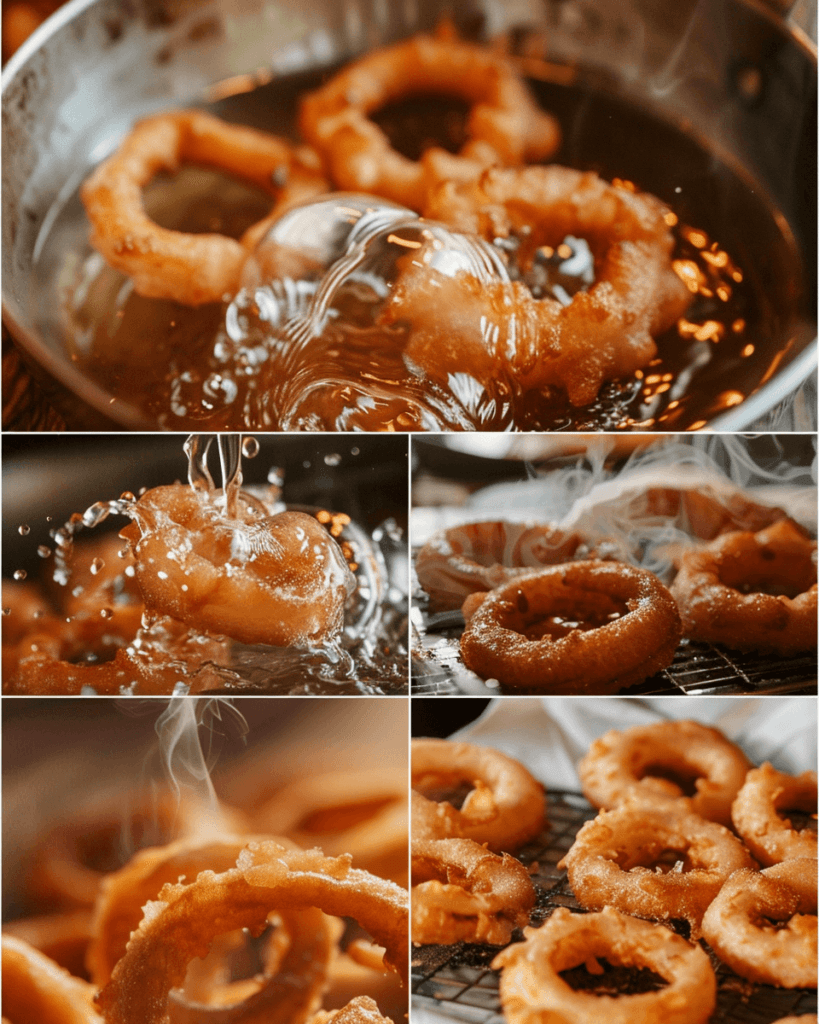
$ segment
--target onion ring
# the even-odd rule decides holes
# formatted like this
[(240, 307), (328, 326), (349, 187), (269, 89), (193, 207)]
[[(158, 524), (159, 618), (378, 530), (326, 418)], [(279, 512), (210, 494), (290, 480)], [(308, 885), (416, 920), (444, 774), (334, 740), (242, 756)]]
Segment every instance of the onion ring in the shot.
[(750, 771), (732, 806), (732, 818), (734, 826), (755, 858), (763, 865), (771, 865), (793, 858), (817, 858), (817, 834), (809, 829), (797, 831), (789, 821), (778, 814), (779, 810), (797, 809), (816, 815), (817, 803), (817, 777), (815, 772), (807, 771), (798, 776), (793, 776), (777, 771), (768, 761)]
[(704, 548), (685, 553), (671, 589), (680, 609), (686, 636), (699, 640), (722, 644), (734, 649), (789, 654), (817, 649), (817, 605), (816, 546), (792, 520), (782, 520), (757, 533), (743, 532), (725, 534)]
[[(813, 859), (796, 859), (759, 872), (742, 868), (732, 874), (706, 912), (702, 922), (703, 936), (715, 952), (734, 972), (751, 981), (787, 988), (817, 987), (817, 926), (816, 905), (817, 861)], [(787, 922), (782, 928), (772, 927), (770, 922)]]
[[(320, 851), (292, 852), (273, 842), (251, 843), (239, 856), (236, 868), (217, 874), (206, 870), (190, 885), (165, 885), (156, 901), (150, 904), (138, 930), (132, 936), (125, 955), (115, 967), (110, 981), (97, 998), (105, 1020), (111, 1024), (168, 1024), (168, 1002), (170, 989), (182, 983), (188, 959), (205, 954), (214, 935), (243, 926), (259, 932), (271, 911), (316, 907), (333, 916), (352, 916), (386, 949), (385, 962), (408, 982), (408, 895), (399, 886), (350, 867), (350, 857), (325, 858)], [(276, 1019), (287, 1010), (277, 1006)]]
[[(495, 678), (508, 687), (523, 687), (540, 692), (581, 693), (608, 693), (640, 682), (671, 663), (681, 634), (679, 615), (670, 594), (654, 574), (624, 564), (582, 561), (546, 569), (518, 579), (488, 594), (468, 622), (459, 644), (465, 665), (485, 678)], [(593, 615), (602, 624), (589, 630), (561, 627), (564, 636), (530, 639), (527, 630), (550, 617), (562, 623)]]
[(337, 771), (319, 773), (294, 780), (278, 791), (253, 814), (256, 831), (277, 835), (285, 835), (304, 848), (319, 847), (328, 855), (351, 854), (356, 866), (404, 885), (407, 879), (408, 812), (406, 789), (406, 773), (391, 778), (389, 774), (374, 776), (370, 771)]
[[(549, 157), (560, 145), (560, 130), (554, 118), (540, 110), (509, 60), (487, 48), (460, 41), (420, 35), (375, 51), (348, 66), (321, 88), (301, 100), (300, 127), (305, 138), (322, 154), (337, 185), (343, 189), (377, 194), (418, 210), (422, 205), (431, 182), (439, 175), (473, 176), (489, 163), (517, 164)], [(466, 128), (470, 139), (458, 158), (438, 149), (430, 150), (420, 162), (412, 161), (395, 151), (384, 133), (368, 118), (371, 113), (393, 101), (410, 95), (442, 93), (460, 97), (473, 105)]]
[[(180, 623), (168, 618), (158, 618), (145, 627), (141, 606), (125, 605), (112, 611), (110, 618), (95, 617), (81, 611), (66, 621), (54, 617), (39, 620), (36, 630), (25, 638), (5, 661), (3, 692), (13, 694), (37, 694), (79, 695), (87, 686), (100, 695), (136, 694), (169, 694), (182, 685), (189, 694), (220, 687), (224, 678), (217, 665), (225, 658), (225, 643), (220, 640), (191, 633)], [(73, 660), (91, 653), (102, 658), (99, 662)], [(109, 661), (111, 650), (117, 651)]]
[(535, 902), (536, 893), (527, 869), (509, 854), (495, 855), (470, 839), (440, 839), (436, 840), (414, 840), (412, 846), (412, 938), (415, 943), (453, 944), (462, 941), (502, 945), (509, 941), (514, 928), (526, 925)]
[(235, 517), (228, 517), (207, 494), (183, 484), (156, 487), (143, 495), (130, 511), (135, 521), (123, 529), (120, 535), (129, 540), (136, 559), (136, 577), (147, 608), (168, 615), (208, 634), (227, 635), (240, 642), (287, 646), (321, 642), (339, 633), (343, 623), (344, 603), (356, 584), (337, 543), (312, 515), (288, 510), (269, 517), (240, 495)]
[[(152, 116), (137, 123), (115, 154), (98, 166), (81, 188), (81, 196), (92, 226), (91, 243), (111, 266), (132, 278), (136, 292), (147, 297), (171, 299), (192, 306), (223, 300), (239, 291), (242, 271), (251, 249), (285, 206), (328, 190), (312, 153), (305, 147), (295, 148), (286, 141), (244, 126), (229, 124), (198, 110), (184, 110)], [(220, 234), (189, 234), (160, 227), (145, 214), (140, 190), (161, 170), (176, 171), (181, 163), (195, 163), (219, 168), (251, 182), (279, 197), (272, 215), (249, 230), (241, 242)], [(275, 183), (285, 176), (281, 188)]]
[(27, 943), (75, 976), (85, 976), (85, 957), (92, 935), (92, 910), (84, 907), (55, 913), (29, 916), (3, 923), (3, 935), (10, 935)]
[[(734, 869), (755, 867), (751, 856), (739, 840), (724, 827), (669, 805), (663, 806), (661, 814), (653, 813), (651, 806), (633, 802), (599, 814), (594, 820), (585, 823), (576, 836), (574, 844), (557, 866), (566, 869), (572, 890), (582, 906), (595, 911), (609, 905), (636, 916), (661, 921), (682, 918), (690, 923), (692, 939), (698, 937), (701, 922), (706, 909)], [(663, 863), (670, 869), (664, 874), (659, 863)]]
[(45, 831), (35, 843), (30, 854), (25, 885), (31, 904), (43, 908), (91, 907), (95, 903), (103, 879), (110, 870), (121, 863), (123, 845), (138, 849), (172, 838), (199, 837), (211, 830), (220, 831), (238, 822), (236, 813), (220, 805), (215, 814), (198, 800), (189, 798), (180, 802), (176, 795), (167, 790), (158, 794), (146, 789), (132, 792), (107, 795), (87, 804), (80, 812), (70, 814)]
[(423, 787), (425, 783), (447, 788), (466, 781), (472, 788), (459, 811), (447, 803), (430, 800), (418, 792), (413, 792), (412, 815), (413, 840), (453, 838), (467, 838), (488, 846), (493, 852), (513, 851), (538, 834), (545, 825), (545, 797), (543, 788), (520, 763), (496, 750), (467, 743), (435, 739), (413, 739), (411, 749), (413, 787)]
[[(741, 749), (718, 730), (692, 721), (661, 721), (647, 726), (636, 726), (622, 731), (612, 730), (594, 741), (577, 767), (584, 795), (595, 807), (611, 809), (634, 795), (642, 802), (676, 800), (695, 814), (727, 826), (731, 825), (731, 804), (745, 781), (746, 774), (753, 766)], [(686, 796), (676, 778), (694, 776), (694, 795)]]
[(22, 940), (8, 935), (2, 935), (2, 1004), (3, 1018), (13, 1024), (102, 1024), (102, 1019), (95, 1010), (93, 999), (95, 990), (93, 986), (71, 975), (61, 967)]
[[(628, 917), (609, 907), (595, 914), (572, 914), (567, 908), (558, 907), (542, 927), (525, 929), (526, 942), (510, 946), (493, 959), (492, 967), (501, 971), (500, 996), (505, 1018), (512, 1024), (542, 1024), (564, 1022), (597, 1024), (604, 1020), (612, 1024), (706, 1024), (716, 1005), (716, 979), (706, 952), (663, 927)], [(624, 966), (651, 969), (669, 983), (658, 991), (612, 997), (574, 990), (560, 976), (560, 972), (602, 958)]]
[(583, 557), (589, 558), (588, 547), (579, 533), (568, 534), (552, 526), (530, 522), (520, 522), (494, 521), (467, 523), (435, 533), (420, 550), (416, 558), (415, 567), (419, 582), (430, 598), (430, 609), (439, 610), (460, 607), (468, 594), (496, 589), (517, 576), (546, 565), (552, 565), (569, 561), (584, 552)]
[(443, 184), (424, 209), (425, 216), (442, 221), (461, 232), (481, 235), (486, 240), (515, 236), (522, 241), (519, 256), (524, 273), (540, 247), (558, 248), (569, 234), (587, 239), (595, 259), (596, 281), (588, 291), (577, 292), (567, 306), (552, 298), (535, 298), (522, 281), (488, 283), (462, 271), (450, 277), (408, 258), (381, 318), (386, 322), (409, 320), (412, 330), (404, 357), (438, 380), (465, 369), (482, 383), (507, 376), (524, 391), (554, 386), (565, 390), (572, 405), (581, 406), (593, 401), (604, 381), (629, 376), (648, 364), (657, 352), (654, 338), (672, 325), (688, 305), (690, 294), (671, 266), (673, 238), (664, 219), (668, 211), (656, 198), (609, 185), (592, 173), (552, 166), (514, 170), (490, 169), (469, 185)]
[[(235, 867), (238, 856), (251, 837), (224, 836), (212, 841), (197, 839), (181, 839), (163, 846), (147, 848), (139, 852), (122, 868), (105, 876), (101, 884), (94, 911), (93, 938), (89, 946), (86, 961), (91, 980), (101, 988), (107, 983), (116, 964), (125, 953), (130, 934), (139, 927), (145, 905), (156, 897), (164, 884), (194, 880), (203, 869), (219, 872)], [(281, 845), (289, 846), (286, 840), (276, 839)]]

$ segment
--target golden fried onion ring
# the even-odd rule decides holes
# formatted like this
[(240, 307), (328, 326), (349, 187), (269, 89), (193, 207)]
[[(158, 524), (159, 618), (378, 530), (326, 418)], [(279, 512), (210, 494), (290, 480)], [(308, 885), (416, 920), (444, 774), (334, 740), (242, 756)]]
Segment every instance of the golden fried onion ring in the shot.
[(768, 761), (750, 771), (732, 806), (732, 819), (735, 828), (755, 858), (763, 865), (771, 865), (793, 858), (817, 858), (817, 833), (807, 828), (797, 831), (789, 820), (779, 815), (779, 811), (800, 810), (815, 816), (817, 809), (817, 777), (815, 772), (807, 771), (798, 776), (792, 776), (775, 769)]
[(121, 531), (121, 536), (129, 540), (136, 559), (136, 578), (148, 609), (163, 613), (211, 635), (226, 635), (241, 642), (286, 646), (320, 642), (338, 633), (343, 625), (344, 603), (356, 584), (337, 542), (312, 515), (290, 510), (271, 516), (262, 514), (240, 496), (235, 519), (227, 516), (208, 494), (181, 484), (156, 487), (142, 496), (131, 511), (135, 521)]
[[(132, 278), (137, 294), (149, 297), (170, 299), (192, 306), (219, 301), (238, 292), (242, 271), (251, 248), (285, 206), (328, 190), (314, 155), (305, 147), (295, 148), (284, 140), (244, 126), (229, 124), (198, 110), (182, 110), (152, 116), (139, 121), (114, 154), (97, 167), (81, 188), (81, 196), (92, 226), (91, 243), (111, 266)], [(215, 167), (250, 182), (278, 197), (273, 214), (249, 230), (241, 242), (220, 234), (191, 234), (162, 228), (145, 214), (141, 189), (160, 171), (176, 171), (183, 162)]]
[(404, 885), (407, 879), (408, 803), (405, 773), (373, 775), (370, 770), (359, 770), (320, 772), (291, 780), (254, 812), (253, 818), (257, 832), (286, 836), (303, 848), (319, 847), (328, 855), (350, 853), (356, 866)]
[[(727, 826), (731, 826), (731, 804), (745, 781), (746, 774), (753, 766), (741, 749), (718, 730), (693, 721), (680, 720), (658, 722), (621, 731), (612, 730), (594, 741), (578, 765), (578, 772), (584, 794), (595, 807), (609, 809), (618, 805), (634, 794), (642, 802), (678, 800), (689, 810), (705, 818)], [(693, 776), (695, 793), (686, 797), (679, 782)]]
[(674, 241), (664, 217), (668, 211), (655, 197), (609, 185), (594, 174), (557, 166), (489, 170), (474, 183), (442, 185), (427, 205), (423, 214), (467, 234), (478, 234), (488, 241), (512, 236), (519, 239), (518, 261), (524, 273), (541, 247), (558, 248), (569, 234), (586, 240), (594, 257), (596, 281), (587, 291), (578, 291), (567, 306), (550, 297), (535, 298), (521, 281), (489, 283), (463, 271), (448, 277), (411, 258), (407, 259), (382, 318), (384, 322), (409, 321), (412, 327), (405, 358), (437, 379), (466, 370), (481, 383), (507, 377), (527, 391), (553, 385), (565, 390), (572, 405), (582, 406), (595, 399), (604, 381), (627, 377), (648, 364), (658, 351), (653, 338), (670, 327), (686, 308), (691, 296), (672, 268), (671, 255)]
[(668, 804), (659, 815), (651, 806), (636, 801), (603, 812), (580, 828), (573, 845), (557, 867), (566, 868), (572, 890), (582, 906), (595, 911), (609, 905), (636, 916), (660, 921), (682, 919), (689, 922), (693, 939), (698, 936), (703, 914), (734, 869), (755, 867), (751, 856), (739, 840), (725, 827)]
[[(787, 988), (817, 987), (817, 860), (796, 858), (759, 872), (747, 869), (738, 870), (732, 874), (706, 912), (702, 924), (703, 936), (720, 958), (740, 976), (755, 982)], [(772, 922), (784, 923), (784, 927), (775, 927)]]
[[(91, 980), (101, 988), (107, 983), (116, 964), (125, 953), (129, 937), (138, 927), (143, 916), (143, 907), (156, 897), (165, 883), (193, 882), (200, 872), (207, 869), (218, 873), (235, 867), (238, 856), (251, 839), (246, 836), (223, 836), (210, 842), (197, 839), (182, 839), (160, 847), (153, 847), (140, 851), (122, 868), (104, 877), (94, 911), (93, 938), (89, 946), (86, 961)], [(297, 848), (283, 839), (275, 841), (289, 848)]]
[[(526, 941), (508, 947), (493, 959), (492, 967), (501, 971), (500, 996), (505, 1018), (512, 1024), (540, 1024), (569, 1021), (573, 1024), (637, 1024), (706, 1024), (716, 1005), (716, 979), (706, 952), (664, 927), (629, 917), (610, 907), (593, 914), (573, 914), (566, 908), (558, 907), (542, 927), (525, 929)], [(601, 995), (572, 989), (559, 973), (585, 963), (592, 970), (598, 957), (626, 967), (648, 968), (669, 983), (658, 991), (618, 996)]]
[(508, 942), (514, 928), (526, 925), (535, 902), (536, 893), (527, 869), (508, 853), (501, 856), (492, 853), (476, 842), (466, 839), (440, 839), (436, 840), (414, 840), (412, 846), (412, 940), (417, 943), (453, 944), (462, 941), (502, 945)]
[[(554, 118), (540, 110), (508, 58), (482, 47), (460, 41), (421, 35), (374, 51), (345, 68), (325, 85), (301, 100), (300, 125), (303, 135), (323, 156), (338, 188), (372, 193), (420, 210), (430, 184), (439, 174), (469, 176), (492, 162), (514, 165), (546, 158), (559, 148), (560, 130)], [(473, 105), (466, 126), (470, 139), (458, 158), (438, 149), (429, 150), (421, 162), (411, 161), (393, 149), (387, 137), (368, 116), (393, 101), (413, 95), (438, 93), (458, 96)]]
[(448, 803), (429, 800), (419, 791), (413, 792), (412, 813), (412, 839), (467, 838), (488, 846), (494, 852), (513, 851), (539, 833), (545, 824), (545, 797), (543, 788), (519, 762), (495, 749), (467, 743), (428, 738), (412, 740), (411, 750), (413, 786), (422, 789), (430, 785), (446, 789), (465, 782), (473, 787), (459, 810)]
[(684, 554), (671, 590), (679, 606), (686, 637), (724, 645), (733, 649), (789, 654), (817, 649), (817, 589), (816, 546), (793, 521), (784, 519), (757, 533), (737, 532), (723, 535), (705, 547)]
[(23, 940), (9, 935), (2, 935), (2, 1003), (3, 1019), (13, 1024), (103, 1024), (94, 1007), (94, 987), (69, 973)]
[[(582, 561), (548, 568), (517, 579), (488, 594), (469, 620), (459, 643), (465, 664), (484, 678), (495, 678), (508, 687), (521, 687), (541, 692), (578, 693), (607, 693), (640, 682), (670, 664), (682, 633), (676, 605), (665, 587), (652, 573), (623, 564), (595, 561)], [(557, 639), (547, 633), (533, 639), (526, 633), (546, 620), (573, 621), (592, 616), (603, 624), (591, 629), (568, 628)]]
[[(350, 866), (350, 857), (327, 858), (319, 851), (289, 851), (273, 841), (251, 842), (239, 856), (237, 867), (218, 874), (205, 870), (189, 885), (165, 885), (156, 901), (148, 904), (141, 925), (131, 938), (125, 955), (115, 967), (110, 981), (97, 998), (107, 1024), (168, 1024), (168, 992), (183, 981), (189, 959), (206, 954), (214, 936), (243, 926), (258, 934), (272, 911), (300, 910), (315, 907), (330, 915), (354, 917), (372, 936), (375, 942), (386, 947), (385, 961), (406, 983), (408, 974), (408, 899), (404, 889)], [(277, 1021), (286, 1008), (280, 1005), (275, 1013)]]
[(435, 533), (420, 550), (416, 558), (415, 567), (419, 582), (430, 598), (430, 608), (440, 610), (460, 607), (469, 594), (495, 589), (517, 576), (541, 567), (570, 561), (583, 543), (583, 538), (577, 533), (568, 534), (545, 523), (494, 521), (467, 523)]

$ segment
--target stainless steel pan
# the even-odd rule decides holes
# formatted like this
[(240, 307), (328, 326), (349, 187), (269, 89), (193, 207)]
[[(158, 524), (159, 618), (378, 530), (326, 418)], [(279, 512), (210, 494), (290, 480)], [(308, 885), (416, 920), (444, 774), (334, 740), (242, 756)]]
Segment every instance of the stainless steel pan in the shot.
[[(29, 361), (46, 371), (86, 406), (86, 419), (113, 417), (122, 427), (151, 427), (134, 407), (117, 402), (79, 372), (67, 357), (61, 340), (54, 260), (60, 258), (58, 237), (39, 250), (54, 212), (98, 159), (107, 153), (137, 118), (155, 110), (227, 93), (283, 74), (329, 66), (371, 47), (433, 26), (453, 9), (441, 0), (411, 0), (397, 5), (378, 0), (303, 3), (287, 0), (73, 0), (44, 24), (10, 61), (3, 76), (3, 317)], [(746, 179), (775, 212), (786, 243), (797, 247), (810, 293), (816, 278), (816, 52), (809, 33), (775, 10), (753, 0), (519, 0), (507, 3), (467, 0), (456, 7), (460, 28), (491, 36), (508, 29), (529, 50), (591, 78), (601, 88), (686, 129)], [(769, 412), (816, 374), (815, 299), (809, 294), (805, 319), (778, 342), (785, 349), (775, 373), (749, 399), (711, 422), (714, 429), (741, 430)], [(760, 238), (760, 254), (770, 250), (766, 239)]]

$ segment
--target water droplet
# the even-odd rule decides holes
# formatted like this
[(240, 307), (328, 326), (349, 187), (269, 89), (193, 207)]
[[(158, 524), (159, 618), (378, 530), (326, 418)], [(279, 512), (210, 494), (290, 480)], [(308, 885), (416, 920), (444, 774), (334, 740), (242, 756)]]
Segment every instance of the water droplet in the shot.
[(40, 545), (37, 549), (37, 553), (39, 557), (44, 558), (48, 558), (52, 553), (52, 549), (45, 545)]
[(112, 618), (114, 613), (112, 609), (108, 608), (104, 608), (100, 610), (100, 617), (107, 620)]
[(50, 523), (53, 522), (53, 517), (49, 516), (46, 516), (46, 522)]
[(124, 573), (127, 577), (132, 578), (135, 576), (135, 569), (133, 565), (130, 565), (125, 568)]
[(127, 546), (117, 551), (117, 558), (123, 559), (127, 558), (129, 554), (129, 549)]
[(356, 456), (360, 454), (360, 449), (357, 447), (353, 447), (351, 450), (351, 455)]
[(9, 607), (4, 607), (2, 610), (2, 615), (7, 616), (11, 614), (11, 608)]
[(104, 568), (105, 564), (104, 560), (100, 558), (95, 558), (92, 562), (90, 566), (90, 571), (92, 575), (96, 575)]
[(23, 569), (17, 569), (13, 574), (13, 578), (18, 581), (26, 580), (27, 576), (27, 571)]
[(341, 463), (342, 459), (342, 455), (335, 453), (324, 455), (324, 461), (325, 465), (333, 467), (337, 466)]
[(18, 533), (22, 536), (27, 536), (30, 532), (30, 528), (28, 525), (24, 524), (18, 527)]
[(258, 440), (255, 437), (249, 436), (243, 439), (242, 444), (242, 454), (247, 458), (253, 458), (258, 454), (260, 447)]

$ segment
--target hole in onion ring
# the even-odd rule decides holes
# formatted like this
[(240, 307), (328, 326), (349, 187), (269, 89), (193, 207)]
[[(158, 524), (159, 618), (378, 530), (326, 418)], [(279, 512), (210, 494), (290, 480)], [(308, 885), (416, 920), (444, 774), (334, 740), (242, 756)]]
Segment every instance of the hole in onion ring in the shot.
[(588, 963), (557, 973), (574, 991), (589, 991), (599, 996), (606, 995), (617, 997), (623, 995), (657, 991), (666, 987), (668, 982), (649, 968), (645, 967), (624, 966), (604, 957), (591, 958)]

